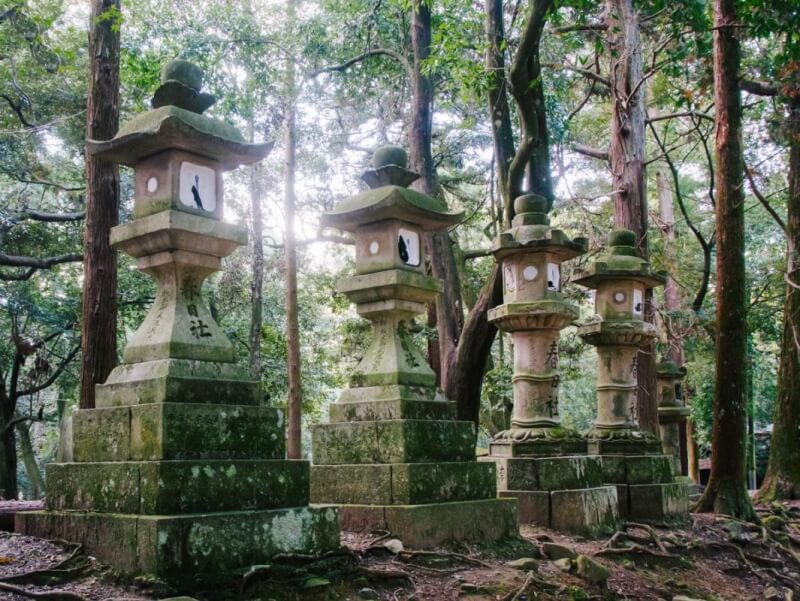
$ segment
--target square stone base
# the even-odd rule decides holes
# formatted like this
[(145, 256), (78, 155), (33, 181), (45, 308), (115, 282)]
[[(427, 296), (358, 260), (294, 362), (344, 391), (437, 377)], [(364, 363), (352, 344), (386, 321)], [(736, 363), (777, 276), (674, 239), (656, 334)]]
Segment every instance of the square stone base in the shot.
[(587, 440), (588, 453), (594, 455), (618, 454), (627, 455), (662, 454), (662, 449), (661, 442), (656, 439), (630, 440), (626, 439), (612, 439), (608, 440), (601, 439), (597, 440)]
[(587, 444), (585, 440), (579, 439), (535, 439), (523, 441), (505, 440), (495, 440), (489, 443), (489, 454), (494, 457), (534, 457), (539, 458), (544, 457), (578, 455), (585, 455), (587, 451)]
[(635, 520), (662, 522), (684, 521), (688, 519), (689, 505), (689, 500), (685, 485), (675, 482), (666, 484), (652, 484), (628, 485), (630, 517)]
[(500, 491), (499, 495), (504, 498), (516, 498), (519, 502), (519, 515), (520, 523), (534, 524), (580, 535), (594, 538), (606, 536), (614, 532), (619, 525), (617, 490), (614, 486), (600, 486), (586, 489), (547, 491), (522, 491), (512, 490)]
[(124, 573), (133, 574), (147, 573), (175, 583), (209, 579), (246, 566), (266, 563), (277, 553), (317, 554), (336, 549), (340, 547), (338, 510), (333, 507), (302, 507), (285, 509), (163, 516), (55, 511), (19, 512), (16, 517), (16, 530), (23, 534), (51, 539), (57, 538), (82, 543), (88, 554)]
[(583, 455), (544, 457), (497, 457), (491, 455), (487, 457), (480, 457), (479, 462), (495, 463), (497, 467), (497, 490), (548, 491), (570, 489), (580, 489), (602, 486), (604, 482), (601, 458)]
[(406, 547), (417, 549), (428, 549), (454, 542), (489, 542), (518, 535), (517, 503), (515, 499), (494, 499), (415, 505), (343, 505), (339, 507), (342, 530), (361, 532), (387, 530), (402, 541)]
[(375, 464), (359, 465), (314, 465), (311, 472), (311, 503), (346, 504), (411, 505), (476, 500), (491, 498), (495, 495), (495, 468), (493, 464), (470, 461), (461, 462)]

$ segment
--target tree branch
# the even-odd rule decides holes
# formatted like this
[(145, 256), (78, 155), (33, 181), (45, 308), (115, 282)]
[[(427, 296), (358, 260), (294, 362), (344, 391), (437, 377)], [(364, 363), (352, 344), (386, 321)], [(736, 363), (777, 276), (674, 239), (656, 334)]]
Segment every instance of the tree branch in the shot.
[(25, 267), (29, 269), (21, 274), (8, 274), (0, 273), (0, 280), (11, 281), (19, 281), (29, 279), (37, 270), (44, 269), (48, 269), (56, 265), (73, 262), (81, 262), (84, 257), (80, 254), (69, 254), (45, 258), (39, 258), (9, 255), (0, 252), (0, 265), (14, 267)]
[(742, 90), (752, 94), (763, 96), (778, 96), (780, 91), (778, 85), (771, 82), (760, 81), (745, 79), (740, 79), (740, 87)]
[(609, 152), (580, 144), (574, 144), (569, 148), (573, 151), (579, 154), (600, 160), (609, 161)]
[(714, 122), (714, 117), (705, 113), (694, 111), (686, 111), (682, 112), (660, 115), (653, 117), (649, 117), (646, 121), (647, 125), (653, 123), (660, 121), (684, 117), (696, 117), (709, 120), (709, 121)]
[(80, 340), (71, 350), (47, 379), (40, 384), (36, 385), (24, 390), (18, 391), (16, 397), (17, 399), (24, 396), (29, 396), (47, 388), (52, 385), (78, 353), (81, 347)]
[(753, 193), (765, 209), (775, 221), (787, 237), (789, 237), (789, 232), (786, 223), (771, 205), (757, 187), (753, 178), (751, 169), (745, 164), (745, 175), (749, 183)]
[(574, 72), (603, 85), (609, 88), (611, 87), (610, 80), (598, 73), (589, 69), (580, 68), (569, 65), (550, 63), (543, 63), (542, 66), (556, 70), (565, 70)]
[(602, 22), (596, 23), (576, 24), (555, 28), (553, 33), (560, 34), (572, 32), (593, 31), (605, 31), (607, 28), (607, 24)]
[(18, 215), (19, 219), (29, 219), (34, 221), (54, 223), (57, 222), (69, 222), (82, 221), (85, 217), (85, 211), (69, 213), (50, 213), (33, 210), (28, 210)]
[(352, 66), (374, 56), (386, 56), (394, 59), (403, 66), (407, 74), (411, 75), (412, 71), (411, 66), (406, 58), (401, 54), (393, 50), (384, 48), (378, 48), (365, 52), (342, 63), (318, 69), (310, 72), (307, 76), (309, 79), (314, 78), (323, 73), (344, 72)]

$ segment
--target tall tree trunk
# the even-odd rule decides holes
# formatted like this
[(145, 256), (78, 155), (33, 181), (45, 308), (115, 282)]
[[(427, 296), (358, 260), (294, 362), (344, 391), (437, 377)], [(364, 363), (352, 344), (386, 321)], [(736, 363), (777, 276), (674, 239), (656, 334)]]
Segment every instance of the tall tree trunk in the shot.
[[(95, 385), (104, 382), (117, 362), (116, 328), (117, 320), (116, 296), (117, 282), (116, 255), (109, 242), (110, 229), (118, 223), (119, 201), (119, 175), (117, 165), (86, 154), (86, 209), (84, 243), (84, 269), (82, 319), (82, 345), (80, 387), (80, 408), (91, 408), (95, 407)], [(89, 37), (90, 81), (87, 105), (87, 139), (108, 140), (116, 134), (119, 124), (119, 60), (120, 44), (119, 21), (120, 0), (92, 0)]]
[(3, 433), (0, 437), (0, 499), (17, 499), (17, 463), (15, 429), (6, 427), (14, 416), (16, 401), (16, 382), (19, 372), (19, 367), (17, 363), (20, 355), (16, 355), (11, 375), (11, 390), (7, 389), (5, 381), (0, 381), (0, 433)]
[[(674, 198), (666, 173), (660, 169), (656, 174), (656, 178), (659, 200), (659, 210), (665, 253), (668, 258), (670, 270), (677, 269), (677, 261), (675, 255), (675, 235)], [(684, 351), (682, 337), (677, 331), (673, 316), (681, 310), (683, 302), (677, 282), (672, 277), (668, 277), (664, 291), (664, 308), (668, 315), (665, 325), (668, 343), (666, 358), (674, 362), (679, 366), (684, 364)], [(690, 467), (697, 463), (698, 455), (693, 433), (693, 424), (690, 419), (680, 424), (681, 436), (681, 465), (683, 473), (697, 473), (697, 469)], [(684, 394), (683, 399), (688, 406), (687, 398)]]
[[(414, 0), (412, 4), (411, 41), (413, 56), (412, 82), (413, 98), (409, 129), (409, 157), (411, 168), (419, 174), (420, 178), (413, 186), (420, 191), (433, 197), (439, 194), (432, 154), (432, 125), (434, 90), (430, 76), (424, 73), (424, 61), (429, 57), (432, 34), (430, 4), (423, 0)], [(443, 290), (435, 305), (435, 319), (439, 341), (439, 368), (437, 372), (443, 388), (448, 389), (456, 361), (457, 348), (464, 323), (464, 313), (461, 298), (461, 286), (451, 240), (447, 229), (425, 235), (430, 258), (432, 275), (443, 282)]]
[[(300, 377), (300, 349), (297, 286), (297, 258), (294, 229), (296, 198), (295, 187), (296, 167), (296, 93), (294, 61), (290, 57), (287, 61), (287, 111), (284, 134), (285, 158), (285, 178), (284, 201), (285, 224), (284, 235), (286, 306), (288, 394), (287, 455), (289, 459), (300, 459), (302, 455), (301, 423), (302, 415), (302, 391)], [(296, 0), (287, 0), (287, 22), (290, 30), (294, 29), (296, 18)]]
[[(263, 275), (264, 265), (263, 242), (263, 224), (261, 198), (258, 179), (258, 167), (254, 164), (249, 167), (249, 187), (253, 236), (253, 249), (251, 295), (251, 319), (249, 340), (250, 348), (249, 366), (251, 378), (261, 381), (261, 350), (263, 318), (262, 314), (263, 296)], [(251, 144), (253, 141), (253, 126), (251, 121), (249, 127)]]
[(800, 499), (800, 446), (797, 441), (800, 430), (800, 101), (795, 100), (789, 107), (790, 162), (786, 228), (787, 244), (787, 260), (786, 293), (784, 305), (783, 330), (777, 391), (773, 417), (773, 428), (767, 473), (758, 494), (759, 501), (768, 502), (777, 499)]
[(711, 474), (707, 487), (697, 506), (697, 511), (713, 511), (752, 521), (758, 521), (746, 488), (746, 424), (747, 416), (746, 393), (746, 344), (747, 340), (744, 224), (745, 220), (744, 207), (741, 93), (739, 87), (740, 52), (737, 31), (735, 0), (714, 0), (713, 64), (714, 70), (714, 94), (716, 117), (715, 161), (717, 166), (716, 230), (717, 234), (717, 311), (716, 370), (713, 418)]
[[(607, 42), (611, 61), (610, 72), (611, 94), (613, 102), (609, 156), (612, 179), (615, 227), (630, 229), (636, 233), (638, 255), (645, 259), (649, 259), (648, 238), (648, 210), (645, 167), (645, 108), (642, 52), (638, 14), (634, 9), (632, 0), (607, 0)], [(650, 343), (639, 351), (637, 376), (637, 413), (640, 428), (657, 435), (658, 429), (655, 345)], [(645, 320), (654, 323), (653, 290), (649, 289), (645, 294)]]
[(26, 472), (31, 485), (31, 498), (36, 499), (40, 499), (44, 495), (45, 487), (45, 483), (34, 452), (30, 436), (29, 424), (24, 422), (22, 423), (17, 423), (15, 427), (19, 438), (20, 455)]

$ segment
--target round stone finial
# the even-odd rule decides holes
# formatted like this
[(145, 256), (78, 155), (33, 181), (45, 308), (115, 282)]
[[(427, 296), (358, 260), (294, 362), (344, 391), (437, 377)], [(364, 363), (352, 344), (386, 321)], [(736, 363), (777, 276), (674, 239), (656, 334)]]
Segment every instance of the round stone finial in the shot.
[(406, 152), (403, 148), (396, 146), (388, 145), (379, 148), (373, 152), (372, 165), (374, 169), (379, 169), (390, 165), (394, 165), (406, 169), (408, 164), (408, 156)]
[(189, 61), (181, 59), (174, 59), (163, 66), (161, 73), (161, 83), (164, 84), (171, 81), (176, 81), (196, 91), (200, 91), (202, 87), (204, 74), (201, 68)]
[(528, 193), (517, 197), (514, 201), (514, 210), (516, 214), (529, 213), (548, 213), (548, 202), (546, 198), (538, 194), (532, 193)]
[(609, 236), (609, 246), (615, 247), (616, 246), (620, 246), (635, 247), (636, 243), (636, 235), (633, 231), (625, 229), (614, 229)]

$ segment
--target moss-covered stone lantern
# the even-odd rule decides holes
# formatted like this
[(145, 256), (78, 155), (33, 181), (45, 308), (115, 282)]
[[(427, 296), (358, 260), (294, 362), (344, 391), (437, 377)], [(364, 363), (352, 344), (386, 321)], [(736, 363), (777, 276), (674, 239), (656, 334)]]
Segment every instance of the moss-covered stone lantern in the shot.
[(656, 371), (658, 386), (658, 409), (659, 429), (664, 452), (672, 457), (674, 474), (679, 477), (682, 473), (681, 464), (680, 423), (685, 422), (691, 410), (682, 403), (682, 381), (688, 372), (684, 366), (679, 366), (671, 360), (665, 360), (658, 364)]
[(665, 277), (653, 271), (649, 263), (635, 254), (635, 233), (627, 230), (614, 230), (609, 237), (609, 248), (576, 277), (576, 282), (595, 290), (595, 315), (579, 327), (578, 335), (598, 350), (597, 418), (587, 436), (590, 441), (596, 443), (600, 452), (608, 444), (633, 445), (643, 451), (648, 446), (655, 450), (661, 449), (657, 440), (639, 429), (636, 408), (638, 354), (641, 347), (654, 339), (657, 334), (655, 326), (644, 320), (645, 289), (663, 285)]
[(520, 521), (591, 536), (606, 535), (618, 526), (617, 496), (615, 487), (603, 485), (600, 460), (586, 455), (586, 442), (580, 435), (561, 426), (558, 405), (560, 331), (578, 318), (578, 309), (564, 299), (561, 290), (561, 268), (563, 262), (586, 252), (586, 239), (578, 238), (573, 241), (561, 230), (551, 226), (548, 214), (551, 205), (543, 196), (527, 194), (517, 198), (514, 203), (515, 215), (510, 229), (502, 233), (494, 245), (493, 254), (501, 266), (503, 282), (503, 304), (489, 311), (488, 318), (501, 330), (510, 332), (513, 342), (514, 370), (512, 382), (514, 402), (510, 429), (498, 433), (491, 442), (488, 460), (496, 463), (498, 471), (498, 488), (500, 496), (518, 498)]
[(674, 481), (670, 457), (662, 453), (660, 441), (654, 435), (640, 431), (636, 411), (638, 354), (641, 348), (656, 337), (656, 326), (645, 321), (645, 289), (663, 285), (666, 276), (654, 272), (648, 262), (636, 255), (634, 231), (615, 230), (610, 233), (607, 248), (575, 281), (595, 290), (595, 315), (578, 327), (578, 334), (587, 342), (597, 348), (598, 358), (597, 397), (597, 416), (587, 436), (590, 453), (597, 453), (602, 457), (603, 482), (617, 486), (620, 516), (659, 521), (687, 518), (688, 500), (685, 487)]
[(412, 337), (412, 321), (439, 294), (440, 281), (426, 275), (423, 233), (458, 223), (463, 214), (448, 211), (444, 203), (406, 187), (419, 177), (408, 169), (405, 150), (385, 146), (374, 153), (373, 167), (361, 177), (371, 189), (345, 200), (323, 216), (323, 224), (354, 233), (356, 252), (356, 275), (342, 280), (337, 288), (355, 303), (359, 314), (373, 323), (373, 341), (350, 377), (348, 386), (330, 408), (330, 423), (313, 427), (312, 502), (339, 504), (343, 528), (355, 530), (389, 530), (413, 547), (431, 547), (449, 540), (491, 540), (517, 533), (516, 501), (496, 498), (494, 466), (475, 462), (475, 424), (454, 419), (454, 407), (436, 387), (436, 377)]
[(201, 113), (215, 100), (201, 91), (203, 72), (189, 61), (175, 60), (166, 65), (150, 111), (129, 121), (111, 141), (86, 141), (89, 154), (135, 168), (134, 220), (111, 229), (112, 246), (136, 258), (138, 268), (155, 279), (157, 295), (141, 327), (129, 337), (121, 363), (96, 390), (97, 408), (77, 410), (73, 417), (73, 462), (47, 465), (47, 511), (19, 514), (16, 528), (31, 535), (80, 541), (91, 554), (125, 572), (154, 574), (169, 581), (189, 582), (268, 560), (278, 552), (310, 553), (339, 548), (338, 516), (335, 508), (309, 508), (309, 462), (286, 460), (282, 411), (262, 405), (260, 386), (235, 365), (232, 345), (214, 319), (200, 291), (205, 277), (221, 268), (221, 260), (247, 241), (246, 229), (223, 221), (222, 172), (264, 158), (272, 144), (247, 144), (236, 128)]

